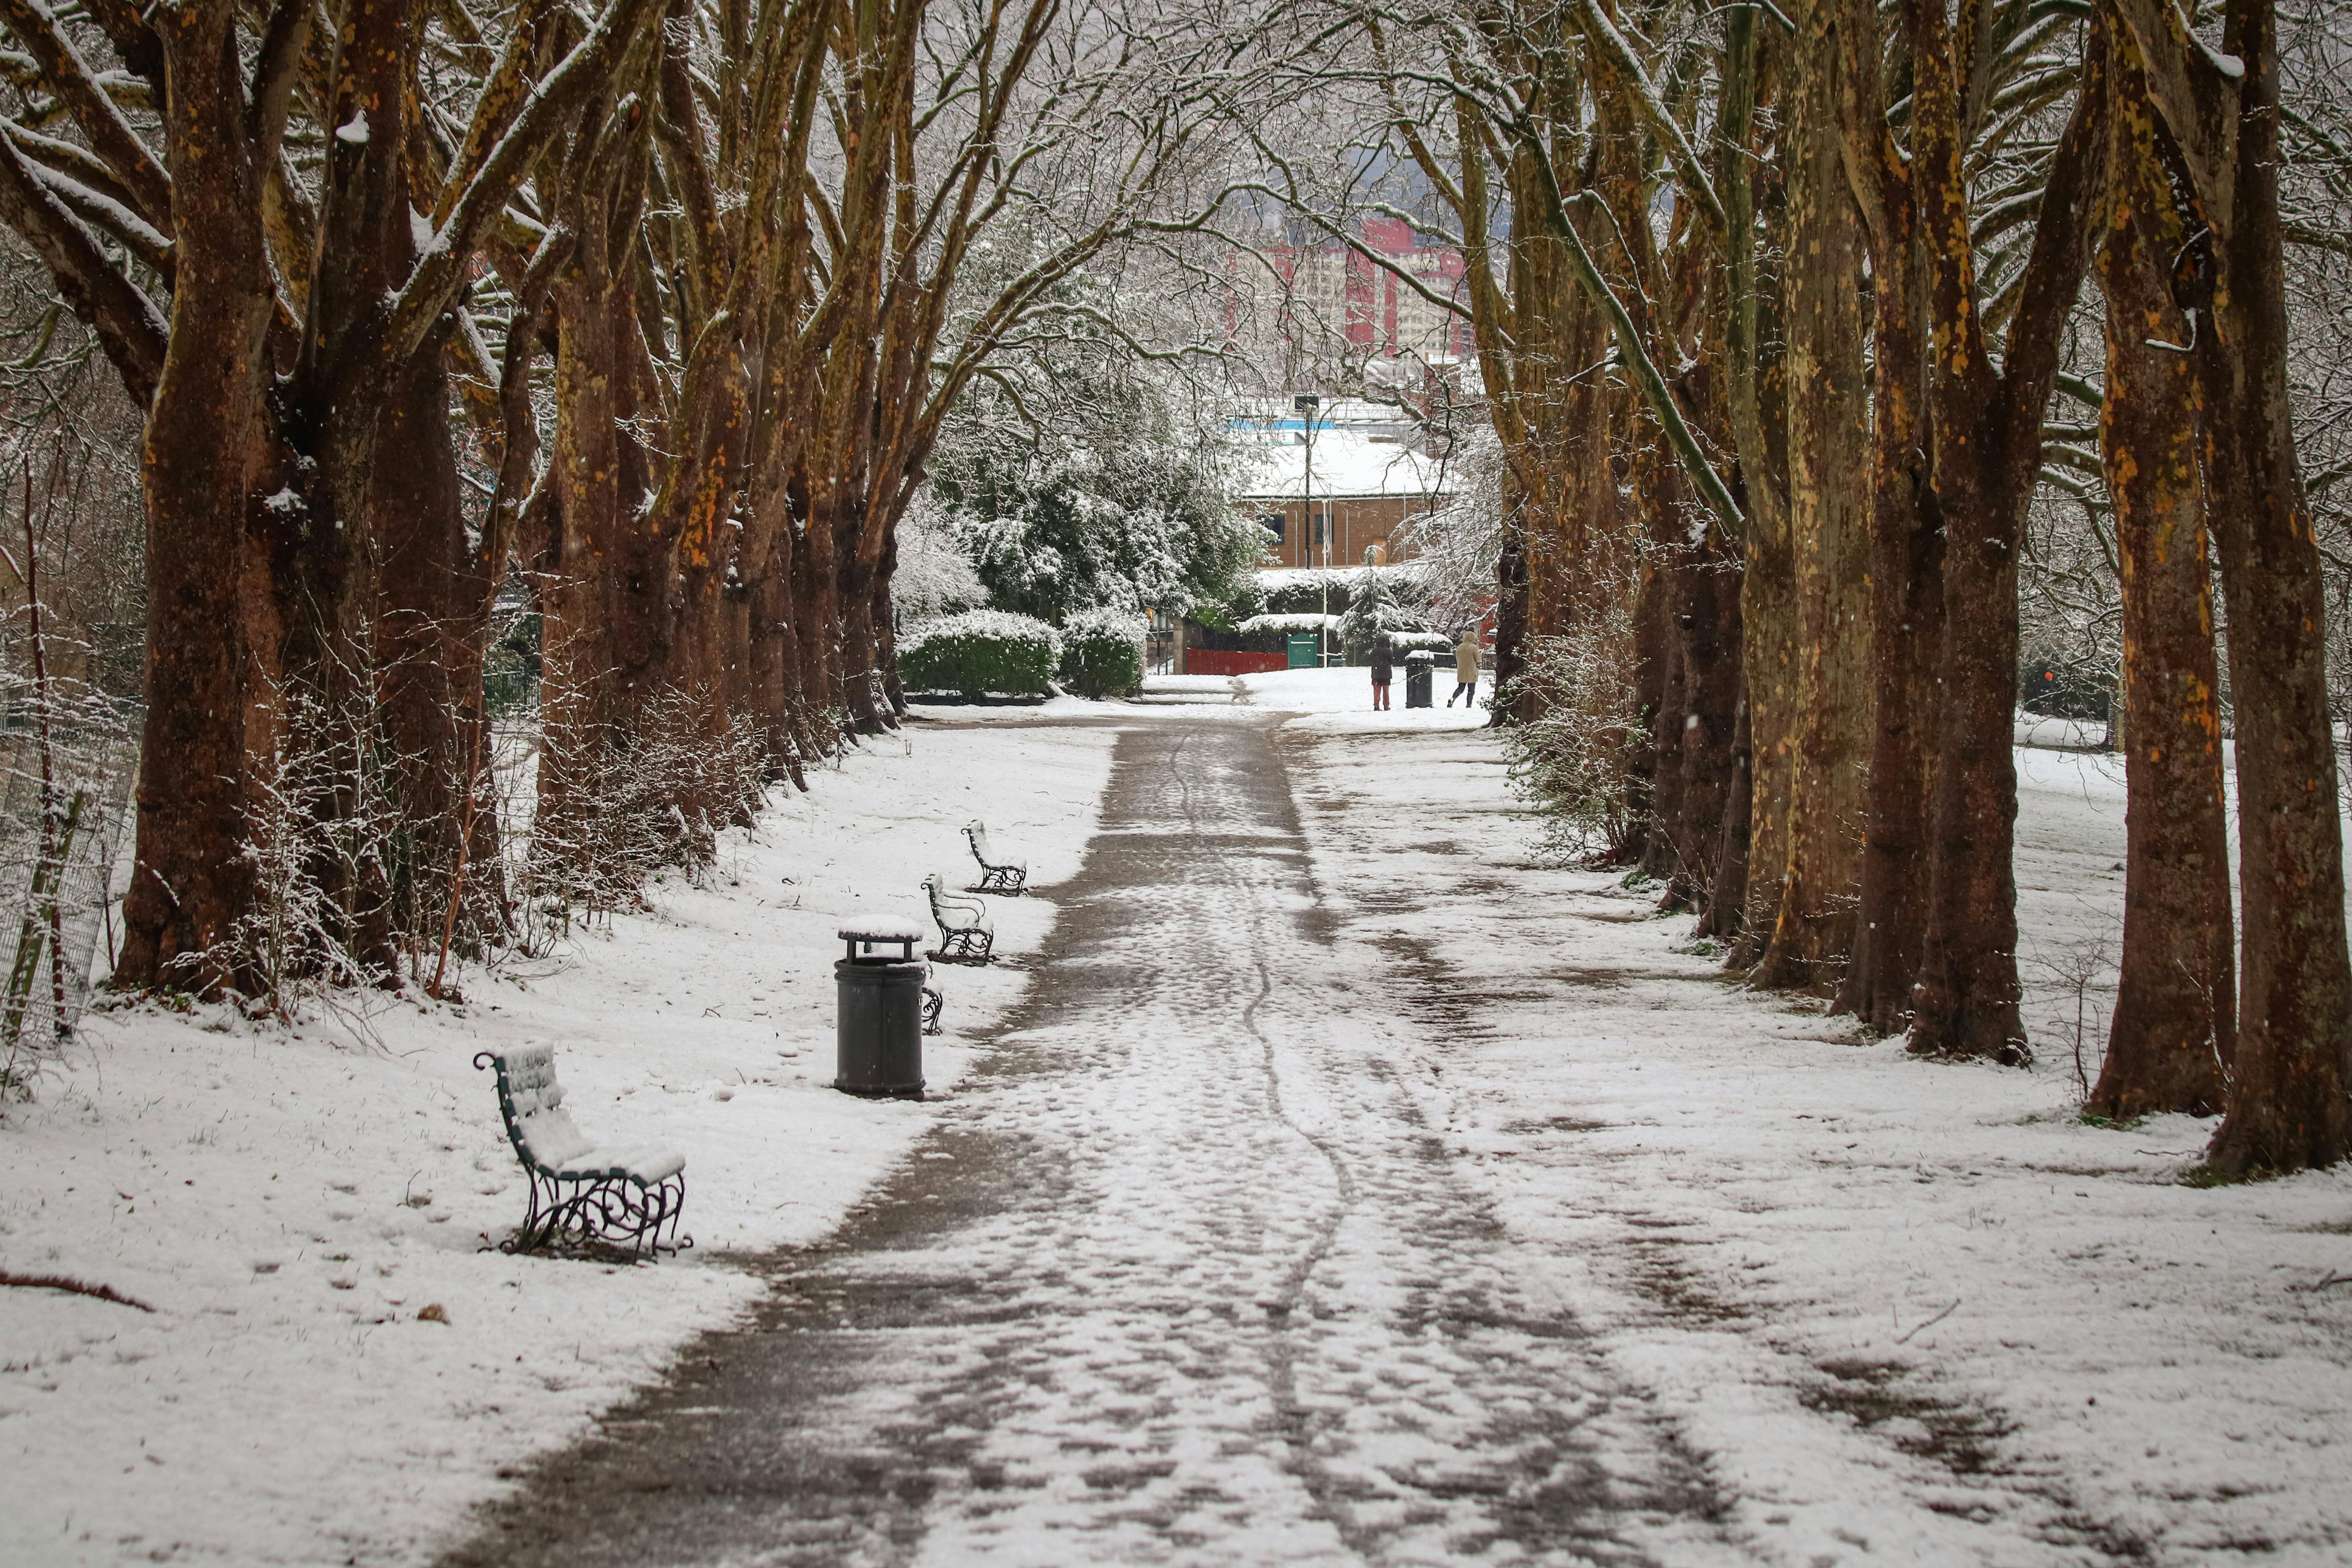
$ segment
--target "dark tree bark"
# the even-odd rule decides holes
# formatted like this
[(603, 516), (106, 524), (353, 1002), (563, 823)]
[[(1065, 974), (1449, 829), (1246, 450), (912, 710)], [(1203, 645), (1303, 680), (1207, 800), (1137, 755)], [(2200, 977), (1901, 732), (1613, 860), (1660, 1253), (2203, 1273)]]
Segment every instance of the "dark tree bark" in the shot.
[(1700, 934), (1726, 940), (1738, 936), (1747, 902), (1754, 791), (1750, 713), (1743, 666), (1738, 683), (1730, 742), (1720, 849), (1717, 860), (1715, 896), (1701, 922)]
[(1875, 5), (1868, 0), (1846, 0), (1839, 11), (1839, 95), (1846, 155), (1863, 218), (1873, 273), (1873, 358), (1867, 597), (1869, 669), (1877, 701), (1871, 732), (1853, 952), (1835, 1005), (1880, 1035), (1904, 1028), (1925, 940), (1927, 808), (1936, 707), (1935, 659), (1942, 636), (1942, 532), (1922, 448), (1927, 395), (1916, 216), (1909, 163), (1886, 123)]
[[(2210, 1151), (2211, 1164), (2227, 1173), (2332, 1164), (2352, 1154), (2352, 960), (2347, 960), (2343, 862), (2332, 730), (2325, 679), (2320, 561), (2296, 454), (2286, 374), (2288, 339), (2276, 169), (2280, 165), (2277, 26), (2270, 0), (2231, 0), (2222, 47), (2242, 62), (2228, 225), (2218, 250), (2210, 331), (2200, 335), (2197, 364), (2208, 410), (2207, 489), (2227, 605), (2240, 817), (2242, 933), (2238, 1030), (2228, 1110)], [(2213, 101), (2220, 90), (2202, 50), (2181, 48), (2172, 56)], [(2154, 47), (2144, 33), (2138, 40), (2155, 69)]]
[[(1948, 529), (1941, 576), (1945, 633), (1937, 668), (1941, 697), (1930, 807), (1928, 911), (1919, 975), (1913, 992), (1910, 1050), (2021, 1064), (2030, 1058), (2019, 1011), (2013, 850), (2017, 800), (2013, 753), (2018, 640), (2017, 555), (2022, 521), (2040, 468), (2041, 431), (2065, 316), (2078, 292), (2085, 261), (2091, 186), (2103, 139), (2103, 38), (2095, 26), (2076, 104), (2052, 165), (2001, 370), (1994, 371), (1979, 307), (1965, 168), (1964, 101), (1973, 37), (1956, 36), (1938, 0), (1906, 0), (1915, 79), (1912, 152), (1929, 357), (1927, 443), (1935, 502)], [(1963, 11), (1963, 35), (1971, 35), (1980, 14)]]
[(1636, 482), (1647, 522), (1643, 579), (1635, 616), (1638, 708), (1649, 734), (1634, 784), (1647, 801), (1640, 867), (1647, 876), (1666, 884), (1665, 907), (1680, 908), (1692, 898), (1676, 846), (1684, 820), (1683, 781), (1679, 762), (1681, 730), (1686, 704), (1682, 642), (1675, 621), (1688, 591), (1685, 550), (1674, 534), (1671, 514), (1656, 501), (1658, 455), (1650, 445), (1636, 456)]
[(1711, 928), (1721, 901), (1725, 840), (1738, 795), (1746, 783), (1738, 750), (1741, 647), (1740, 574), (1737, 558), (1716, 538), (1688, 562), (1689, 594), (1679, 624), (1685, 707), (1679, 735), (1685, 874), (1690, 879), (1705, 923)]
[(1495, 647), (1495, 686), (1489, 703), (1489, 728), (1525, 721), (1528, 715), (1517, 682), (1526, 667), (1525, 650), (1529, 592), (1523, 509), (1510, 509), (1503, 519), (1503, 542), (1497, 561)]
[(136, 865), (124, 899), (125, 940), (115, 983), (210, 990), (236, 982), (228, 937), (247, 906), (252, 874), (238, 852), (246, 833), (248, 725), (254, 697), (247, 614), (268, 596), (249, 588), (265, 558), (247, 531), (257, 468), (269, 294), (257, 173), (245, 153), (245, 93), (237, 59), (234, 6), (213, 0), (161, 12), (156, 31), (173, 83), (163, 121), (178, 246), (173, 325), (146, 429), (141, 472), (148, 515), (147, 707), (139, 784)]
[(1776, 910), (1759, 911), (1770, 932), (1748, 976), (1757, 987), (1823, 989), (1839, 980), (1852, 949), (1864, 779), (1873, 705), (1866, 673), (1865, 573), (1868, 517), (1868, 389), (1864, 374), (1864, 236), (1843, 160), (1838, 97), (1839, 25), (1833, 8), (1824, 1), (1797, 7), (1798, 37), (1781, 147), (1786, 174), (1788, 247), (1781, 267), (1787, 344), (1789, 704), (1779, 745), (1786, 748), (1784, 800), (1779, 829), (1780, 900)]
[(2128, 839), (2121, 977), (2106, 1055), (2087, 1109), (2115, 1119), (2164, 1110), (2207, 1114), (2221, 1109), (2234, 1036), (2231, 923), (2211, 591), (2198, 451), (2201, 408), (2187, 346), (2194, 333), (2171, 294), (2172, 260), (2189, 247), (2193, 218), (2178, 208), (2144, 69), (2127, 29), (2117, 32), (2111, 80), (2106, 235), (2099, 263), (2107, 316), (2102, 439), (2107, 489), (2115, 505), (2122, 592)]
[[(1788, 861), (1788, 809), (1794, 771), (1790, 739), (1797, 699), (1795, 570), (1789, 489), (1787, 335), (1779, 269), (1761, 263), (1784, 250), (1789, 232), (1783, 162), (1759, 132), (1725, 146), (1722, 180), (1732, 246), (1727, 337), (1730, 425), (1738, 459), (1738, 488), (1746, 507), (1738, 616), (1743, 639), (1734, 764), (1741, 775), (1727, 816), (1719, 899), (1737, 896), (1718, 928), (1732, 942), (1727, 963), (1744, 970), (1759, 959), (1773, 932)], [(1759, 105), (1776, 101), (1774, 61), (1755, 32), (1763, 24), (1741, 6), (1731, 16), (1735, 45), (1745, 32), (1752, 59), (1730, 74), (1750, 89), (1748, 101), (1734, 100), (1736, 121), (1749, 124)]]

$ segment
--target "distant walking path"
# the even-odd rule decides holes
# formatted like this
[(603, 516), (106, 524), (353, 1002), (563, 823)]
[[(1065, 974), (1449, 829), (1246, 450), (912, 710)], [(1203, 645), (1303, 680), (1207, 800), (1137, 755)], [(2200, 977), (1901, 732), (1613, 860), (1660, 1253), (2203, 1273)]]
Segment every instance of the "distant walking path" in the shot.
[(1147, 721), (1120, 736), (1101, 828), (1064, 901), (1025, 1000), (917, 1156), (821, 1250), (784, 1256), (758, 1322), (690, 1345), (668, 1381), (608, 1418), (589, 1443), (543, 1460), (451, 1563), (1302, 1563), (1733, 1560), (1744, 1554), (1718, 1532), (1719, 1500), (1638, 1395), (1612, 1384), (1587, 1339), (1449, 1164), (1363, 1013), (1382, 1007), (1333, 963), (1290, 788), (1264, 717), (1232, 714)]

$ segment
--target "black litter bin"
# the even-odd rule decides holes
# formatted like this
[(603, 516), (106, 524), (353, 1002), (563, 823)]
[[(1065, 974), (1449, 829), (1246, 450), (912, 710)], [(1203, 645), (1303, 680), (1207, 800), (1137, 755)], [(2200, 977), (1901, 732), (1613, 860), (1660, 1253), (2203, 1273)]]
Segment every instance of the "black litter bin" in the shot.
[(1433, 674), (1434, 655), (1425, 650), (1417, 650), (1408, 654), (1405, 660), (1406, 675), (1406, 708), (1433, 708)]
[(837, 962), (837, 1089), (860, 1096), (921, 1099), (924, 1083), (922, 1073), (923, 984), (928, 967), (912, 951), (923, 933), (916, 921), (877, 916), (844, 925), (836, 933), (847, 945), (847, 956)]

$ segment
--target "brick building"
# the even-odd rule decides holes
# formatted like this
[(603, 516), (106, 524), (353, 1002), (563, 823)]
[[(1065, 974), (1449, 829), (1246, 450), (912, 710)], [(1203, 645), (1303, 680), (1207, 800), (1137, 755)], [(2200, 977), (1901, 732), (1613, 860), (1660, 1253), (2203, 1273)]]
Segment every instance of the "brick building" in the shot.
[(1445, 463), (1409, 445), (1409, 427), (1391, 408), (1342, 401), (1309, 415), (1279, 410), (1247, 416), (1238, 422), (1251, 446), (1250, 469), (1238, 504), (1267, 531), (1266, 568), (1347, 567), (1387, 563), (1405, 547), (1395, 536), (1408, 518), (1441, 508), (1451, 494)]
[(1404, 220), (1384, 217), (1363, 220), (1355, 236), (1361, 248), (1325, 237), (1302, 244), (1276, 243), (1229, 256), (1225, 328), (1230, 341), (1275, 385), (1308, 384), (1337, 363), (1409, 358), (1433, 364), (1462, 363), (1475, 355), (1468, 319), (1437, 301), (1463, 302), (1465, 269), (1460, 249), (1417, 232)]

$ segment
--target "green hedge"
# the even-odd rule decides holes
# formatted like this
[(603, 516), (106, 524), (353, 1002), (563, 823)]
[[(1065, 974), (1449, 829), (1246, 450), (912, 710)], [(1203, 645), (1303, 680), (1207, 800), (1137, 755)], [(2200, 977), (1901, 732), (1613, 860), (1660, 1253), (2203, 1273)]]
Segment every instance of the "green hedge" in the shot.
[(1060, 667), (1063, 681), (1088, 699), (1127, 695), (1140, 687), (1145, 652), (1145, 624), (1140, 618), (1107, 609), (1083, 612), (1069, 616), (1062, 629), (1064, 650)]
[(899, 637), (897, 651), (900, 679), (908, 691), (957, 692), (971, 700), (989, 692), (1014, 696), (1045, 694), (1061, 659), (1061, 638), (1051, 626), (1031, 617), (1000, 611), (976, 610), (917, 624)]

